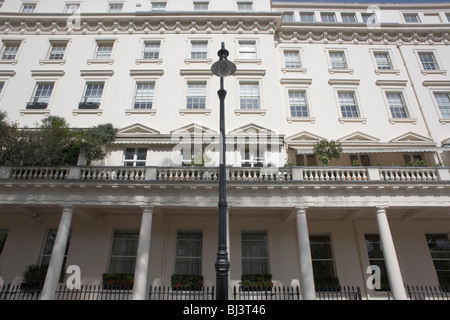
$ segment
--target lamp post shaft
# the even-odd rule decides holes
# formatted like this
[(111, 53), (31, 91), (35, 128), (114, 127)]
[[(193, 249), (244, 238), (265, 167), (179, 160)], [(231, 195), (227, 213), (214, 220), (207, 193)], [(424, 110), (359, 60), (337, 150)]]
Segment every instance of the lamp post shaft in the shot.
[(226, 183), (225, 152), (226, 148), (225, 137), (225, 111), (224, 109), (226, 92), (224, 89), (224, 80), (222, 76), (220, 79), (220, 90), (217, 92), (220, 100), (220, 152), (219, 175), (219, 203), (218, 201), (219, 215), (218, 246), (217, 259), (215, 264), (216, 274), (217, 300), (228, 300), (228, 279), (230, 264), (229, 264), (227, 248), (227, 218)]

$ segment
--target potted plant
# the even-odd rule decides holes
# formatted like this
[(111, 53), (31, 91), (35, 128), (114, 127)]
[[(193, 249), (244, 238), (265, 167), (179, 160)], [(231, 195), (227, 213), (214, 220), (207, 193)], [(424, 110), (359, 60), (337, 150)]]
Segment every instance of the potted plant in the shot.
[(171, 277), (171, 286), (173, 290), (199, 290), (204, 287), (203, 286), (203, 276), (201, 275), (179, 274), (173, 274)]
[(247, 291), (268, 290), (272, 290), (273, 287), (272, 276), (271, 274), (245, 274), (241, 276), (240, 286), (243, 291)]
[(103, 273), (102, 276), (102, 284), (104, 289), (132, 289), (134, 280), (134, 274), (124, 273)]
[(313, 153), (317, 156), (318, 156), (322, 166), (327, 166), (329, 161), (333, 159), (339, 159), (341, 154), (342, 150), (341, 144), (336, 142), (333, 140), (329, 141), (324, 139), (319, 141), (314, 145)]
[[(29, 290), (40, 289), (42, 288), (45, 281), (46, 276), (48, 267), (48, 265), (41, 265), (34, 264), (27, 266), (23, 274), (23, 281), (21, 284), (21, 289), (25, 290)], [(62, 282), (66, 273), (65, 268), (62, 268), (59, 280), (59, 282)]]

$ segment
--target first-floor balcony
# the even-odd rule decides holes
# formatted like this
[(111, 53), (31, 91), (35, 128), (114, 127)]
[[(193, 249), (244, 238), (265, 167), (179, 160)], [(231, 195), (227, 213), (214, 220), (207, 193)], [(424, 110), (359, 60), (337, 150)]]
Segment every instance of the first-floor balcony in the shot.
[[(310, 183), (315, 182), (339, 182), (343, 183), (354, 182), (362, 183), (366, 182), (411, 181), (421, 182), (432, 181), (450, 181), (450, 167), (444, 167), (261, 167), (257, 168), (235, 167), (227, 167), (226, 172), (226, 181), (266, 181)], [(62, 166), (60, 167), (0, 167), (0, 179), (25, 180), (73, 180), (96, 181), (219, 181), (219, 171), (217, 167), (166, 167), (88, 166)]]

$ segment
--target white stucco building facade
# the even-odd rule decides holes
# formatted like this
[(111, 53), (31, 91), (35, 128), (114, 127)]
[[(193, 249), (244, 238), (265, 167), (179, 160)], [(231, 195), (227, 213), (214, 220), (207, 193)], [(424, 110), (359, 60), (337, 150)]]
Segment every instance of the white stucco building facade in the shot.
[[(188, 273), (203, 276), (205, 286), (214, 286), (217, 233), (219, 110), (219, 79), (210, 72), (222, 42), (230, 53), (228, 58), (238, 66), (235, 74), (225, 79), (226, 98), (228, 230), (230, 268), (230, 293), (245, 273), (271, 274), (276, 286), (300, 285), (303, 299), (313, 299), (319, 282), (338, 279), (340, 285), (359, 286), (364, 299), (385, 299), (386, 291), (367, 288), (368, 266), (380, 265), (395, 299), (407, 298), (404, 285), (438, 286), (450, 277), (450, 35), (450, 4), (337, 4), (259, 0), (248, 1), (124, 0), (113, 1), (5, 0), (0, 8), (0, 85), (0, 108), (11, 120), (29, 128), (48, 115), (63, 116), (71, 126), (83, 128), (110, 122), (119, 130), (114, 141), (106, 146), (106, 157), (90, 166), (83, 164), (61, 168), (40, 168), (0, 167), (0, 277), (4, 283), (20, 283), (27, 265), (50, 263), (56, 275), (63, 264), (80, 266), (82, 284), (100, 284), (103, 273), (134, 273), (136, 298), (146, 298), (149, 286), (170, 286), (171, 274)], [(312, 148), (321, 138), (342, 143), (341, 157), (322, 168)], [(52, 299), (57, 277), (47, 276), (42, 297)], [(190, 166), (199, 149), (207, 155), (205, 166)]]

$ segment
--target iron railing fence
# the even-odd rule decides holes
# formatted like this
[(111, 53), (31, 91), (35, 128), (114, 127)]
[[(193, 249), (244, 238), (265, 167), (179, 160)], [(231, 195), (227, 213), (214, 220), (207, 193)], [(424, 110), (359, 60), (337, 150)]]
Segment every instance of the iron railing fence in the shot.
[[(55, 300), (132, 300), (132, 287), (128, 286), (83, 285), (78, 289), (68, 289), (65, 284), (60, 284), (55, 293)], [(232, 295), (229, 299), (238, 300), (302, 300), (299, 287), (274, 287), (269, 290), (261, 289), (253, 289), (249, 290), (234, 286)], [(215, 294), (214, 287), (207, 287), (187, 289), (177, 289), (170, 287), (149, 287), (148, 300), (215, 300)], [(407, 295), (410, 300), (450, 300), (450, 287), (438, 286), (415, 286), (405, 285)], [(339, 287), (316, 288), (316, 300), (362, 300), (361, 291), (359, 287), (349, 286), (343, 286)], [(5, 300), (39, 300), (41, 295), (42, 287), (24, 287), (20, 285), (14, 285), (8, 284), (0, 287), (0, 301)], [(387, 292), (387, 299), (392, 301), (393, 297), (391, 292)]]

